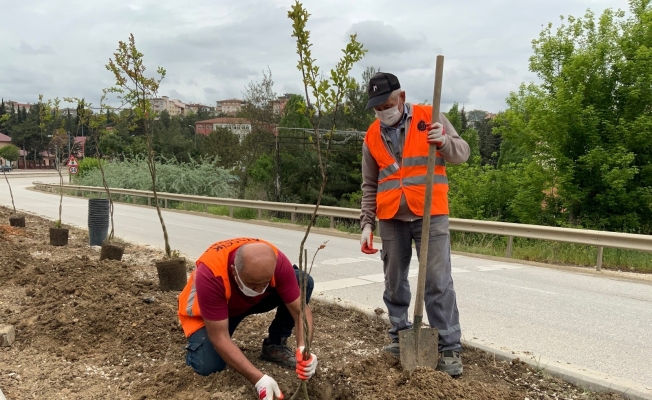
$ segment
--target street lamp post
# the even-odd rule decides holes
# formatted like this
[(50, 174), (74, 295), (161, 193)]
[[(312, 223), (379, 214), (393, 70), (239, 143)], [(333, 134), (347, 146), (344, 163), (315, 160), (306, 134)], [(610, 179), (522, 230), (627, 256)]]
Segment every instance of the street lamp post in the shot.
[(187, 125), (192, 128), (194, 132), (194, 137), (195, 147), (197, 147), (197, 143), (196, 141), (197, 135), (196, 128), (194, 126), (190, 125)]

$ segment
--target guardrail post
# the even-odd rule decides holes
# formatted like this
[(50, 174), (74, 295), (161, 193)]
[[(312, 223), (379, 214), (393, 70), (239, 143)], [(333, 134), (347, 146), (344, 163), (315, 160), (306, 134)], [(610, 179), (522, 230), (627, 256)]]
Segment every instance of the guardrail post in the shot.
[(258, 211), (258, 215), (257, 219), (260, 220), (262, 220), (262, 210), (260, 209), (256, 210)]
[(330, 227), (331, 229), (334, 228), (334, 218), (332, 215), (330, 218)]
[(233, 218), (233, 208), (231, 205), (229, 208), (229, 214), (230, 218)]
[(596, 265), (596, 269), (597, 271), (601, 271), (602, 264), (603, 258), (603, 252), (604, 248), (601, 246), (599, 246), (598, 249), (597, 261)]
[(168, 206), (168, 199), (164, 199), (164, 208), (166, 208), (167, 210)]
[(151, 197), (147, 197), (148, 201), (147, 202), (148, 206), (151, 206)]
[(208, 211), (208, 204), (206, 203), (204, 203), (204, 212), (207, 213)]
[(295, 223), (296, 219), (296, 213), (292, 212), (291, 215), (291, 222), (294, 223)]
[(183, 204), (183, 209), (186, 210), (187, 210), (187, 202), (184, 201)]
[(506, 252), (506, 256), (507, 258), (511, 258), (512, 256), (513, 243), (514, 237), (512, 236), (508, 236), (508, 240)]

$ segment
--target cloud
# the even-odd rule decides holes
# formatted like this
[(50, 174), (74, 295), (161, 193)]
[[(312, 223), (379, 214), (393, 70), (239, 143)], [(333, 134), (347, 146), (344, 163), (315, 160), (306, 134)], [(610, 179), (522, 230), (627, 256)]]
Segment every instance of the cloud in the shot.
[(256, 75), (257, 72), (247, 67), (236, 58), (229, 56), (224, 56), (201, 68), (205, 72), (212, 73), (215, 77), (223, 79), (246, 79)]
[(357, 38), (364, 46), (368, 50), (369, 54), (384, 56), (393, 55), (398, 55), (409, 52), (417, 48), (423, 43), (423, 39), (409, 40), (398, 32), (394, 27), (381, 21), (376, 21), (368, 20), (352, 24), (347, 34), (357, 33)]
[(181, 94), (176, 90), (174, 89), (172, 89), (168, 91), (169, 97), (171, 99), (179, 99), (188, 98)]
[[(293, 0), (194, 0), (187, 4), (174, 0), (116, 0), (109, 2), (67, 1), (64, 8), (62, 0), (32, 0), (28, 2), (14, 1), (2, 11), (0, 54), (9, 55), (0, 59), (0, 97), (33, 103), (40, 92), (47, 98), (77, 95), (97, 104), (102, 88), (113, 85), (113, 77), (104, 67), (120, 40), (125, 41), (132, 32), (150, 73), (160, 65), (168, 71), (158, 95), (182, 94), (181, 100), (214, 104), (215, 100), (241, 96), (248, 81), (262, 79), (262, 71), (271, 68), (278, 93), (303, 93), (291, 21), (286, 17)], [(505, 97), (522, 82), (537, 79), (528, 72), (528, 58), (532, 53), (531, 40), (537, 37), (543, 24), (558, 21), (558, 15), (583, 15), (588, 6), (599, 15), (605, 7), (628, 9), (627, 0), (471, 0), (461, 2), (433, 2), (429, 0), (414, 0), (407, 8), (394, 0), (303, 0), (304, 5), (311, 15), (308, 25), (311, 35), (313, 55), (322, 71), (328, 73), (338, 60), (350, 34), (356, 32), (369, 52), (351, 73), (357, 80), (368, 65), (397, 74), (411, 102), (431, 99), (436, 54), (446, 55), (442, 107), (457, 101), (471, 107), (495, 111), (505, 108)]]
[(38, 48), (33, 47), (21, 40), (20, 46), (14, 50), (20, 54), (31, 55), (54, 54), (53, 48), (49, 45), (42, 45)]

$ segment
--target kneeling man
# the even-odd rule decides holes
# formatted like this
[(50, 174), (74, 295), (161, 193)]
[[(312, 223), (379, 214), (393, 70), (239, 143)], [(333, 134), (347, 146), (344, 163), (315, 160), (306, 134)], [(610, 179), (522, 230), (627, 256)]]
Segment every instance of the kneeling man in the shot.
[[(306, 380), (314, 375), (317, 365), (317, 358), (313, 353), (308, 361), (297, 361), (297, 357), (303, 350), (305, 334), (300, 316), (300, 291), (299, 284), (302, 280), (298, 268), (291, 263), (286, 256), (270, 243), (255, 238), (237, 238), (213, 243), (196, 262), (196, 266), (179, 298), (178, 315), (185, 335), (188, 339), (186, 361), (198, 374), (206, 376), (223, 370), (227, 365), (248, 379), (256, 388), (260, 399), (282, 398), (282, 394), (275, 380), (257, 369), (230, 339), (241, 320), (250, 315), (264, 313), (277, 309), (275, 317), (269, 327), (269, 336), (263, 341), (260, 358), (295, 370), (300, 378)], [(297, 347), (294, 351), (287, 344), (287, 339), (295, 328)], [(311, 276), (307, 275), (307, 302), (315, 285)], [(309, 334), (312, 339), (313, 328), (310, 308), (306, 306), (306, 313), (309, 323)]]

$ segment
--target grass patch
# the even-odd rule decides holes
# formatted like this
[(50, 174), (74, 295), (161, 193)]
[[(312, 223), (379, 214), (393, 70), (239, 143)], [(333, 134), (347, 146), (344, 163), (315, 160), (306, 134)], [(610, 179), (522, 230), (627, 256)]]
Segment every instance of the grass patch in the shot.
[[(514, 238), (512, 253), (512, 258), (518, 260), (526, 260), (554, 264), (583, 266), (588, 267), (596, 267), (598, 247), (577, 244), (522, 238)], [(506, 256), (507, 238), (503, 236), (460, 232), (451, 232), (451, 242), (453, 250), (471, 253), (503, 257)], [(652, 273), (652, 253), (630, 250), (604, 248), (602, 268), (616, 270), (648, 273)]]

